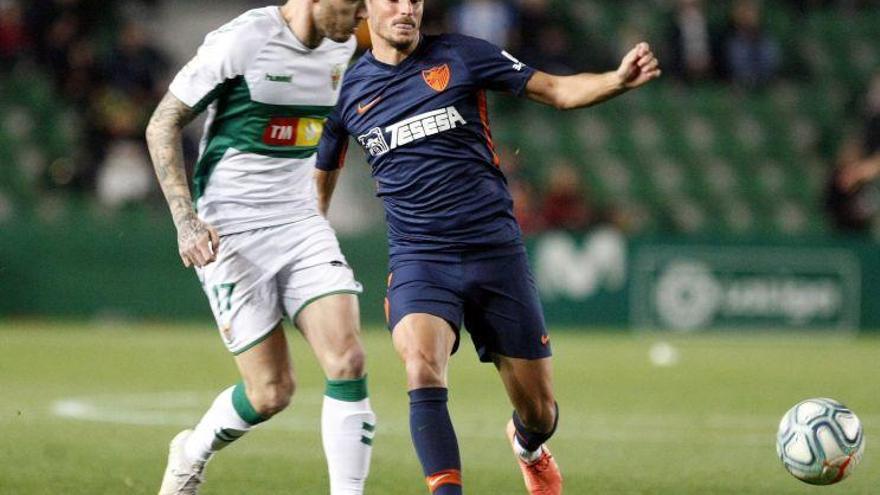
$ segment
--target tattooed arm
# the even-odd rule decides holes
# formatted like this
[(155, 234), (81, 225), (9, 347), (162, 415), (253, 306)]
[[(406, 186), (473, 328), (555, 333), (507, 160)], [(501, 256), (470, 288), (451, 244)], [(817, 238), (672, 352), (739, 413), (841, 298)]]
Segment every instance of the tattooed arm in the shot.
[(202, 267), (214, 261), (219, 244), (219, 237), (215, 228), (199, 219), (195, 212), (187, 181), (183, 158), (182, 141), (182, 129), (198, 115), (189, 107), (169, 92), (164, 97), (154, 112), (146, 130), (146, 138), (153, 165), (177, 229), (179, 253), (184, 265)]

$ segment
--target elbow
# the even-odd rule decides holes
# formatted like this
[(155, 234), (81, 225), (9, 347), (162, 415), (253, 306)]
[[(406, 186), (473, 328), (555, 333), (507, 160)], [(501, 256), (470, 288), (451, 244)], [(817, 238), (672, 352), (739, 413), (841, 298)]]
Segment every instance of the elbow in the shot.
[(576, 106), (570, 98), (566, 98), (564, 95), (560, 95), (553, 100), (552, 105), (555, 109), (562, 111), (567, 111), (576, 108)]
[(566, 90), (561, 77), (541, 73), (537, 73), (529, 83), (528, 90), (532, 99), (543, 104), (550, 106), (558, 110), (568, 110), (568, 106)]
[(550, 97), (550, 103), (555, 109), (563, 111), (571, 109), (570, 99), (565, 91), (560, 84), (556, 83), (551, 86)]
[(577, 107), (575, 99), (571, 92), (562, 86), (557, 84), (552, 89), (550, 93), (549, 102), (555, 109), (562, 111), (572, 110)]
[(562, 99), (561, 99), (554, 102), (553, 105), (557, 110), (564, 111), (570, 110), (574, 107), (568, 102)]
[(160, 131), (160, 127), (152, 118), (146, 127), (145, 132), (145, 138), (148, 146), (155, 142), (157, 136)]
[(183, 131), (177, 127), (158, 120), (152, 119), (147, 126), (144, 133), (147, 144), (149, 146), (163, 142), (167, 139), (177, 139)]

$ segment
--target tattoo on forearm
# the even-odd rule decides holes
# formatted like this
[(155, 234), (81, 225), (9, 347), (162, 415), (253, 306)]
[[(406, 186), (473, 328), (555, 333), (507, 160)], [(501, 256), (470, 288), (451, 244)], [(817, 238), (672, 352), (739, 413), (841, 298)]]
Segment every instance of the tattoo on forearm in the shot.
[(196, 117), (196, 113), (168, 92), (159, 104), (153, 114), (147, 129), (146, 136), (150, 154), (156, 174), (171, 211), (175, 224), (180, 228), (183, 221), (193, 214), (192, 201), (187, 182), (183, 157), (181, 132), (183, 128)]

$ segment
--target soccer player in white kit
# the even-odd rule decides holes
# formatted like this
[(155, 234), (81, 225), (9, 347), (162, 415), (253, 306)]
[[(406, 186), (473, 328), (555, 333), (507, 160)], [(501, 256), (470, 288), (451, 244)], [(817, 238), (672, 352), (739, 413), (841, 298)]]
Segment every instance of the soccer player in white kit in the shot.
[[(208, 35), (196, 55), (177, 75), (151, 119), (146, 135), (153, 163), (178, 231), (179, 254), (185, 266), (195, 266), (227, 349), (233, 353), (243, 381), (222, 391), (195, 427), (183, 431), (173, 438), (160, 494), (196, 494), (203, 481), (205, 465), (215, 453), (288, 406), (295, 386), (282, 319), (286, 315), (307, 339), (327, 377), (321, 424), (332, 495), (362, 494), (367, 475), (376, 420), (368, 399), (357, 297), (361, 291), (316, 200), (313, 174), (315, 155), (325, 119), (337, 101), (341, 80), (357, 44), (352, 33), (365, 14), (362, 0), (289, 0), (285, 5), (251, 10)], [(208, 112), (191, 194), (182, 161), (181, 129), (204, 110)]]

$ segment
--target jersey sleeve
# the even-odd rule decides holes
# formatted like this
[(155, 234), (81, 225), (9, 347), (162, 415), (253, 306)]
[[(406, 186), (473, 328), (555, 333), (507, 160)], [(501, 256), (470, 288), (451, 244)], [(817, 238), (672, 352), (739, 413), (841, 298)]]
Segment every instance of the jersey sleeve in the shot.
[(458, 35), (453, 41), (459, 53), (474, 78), (479, 85), (492, 90), (509, 92), (518, 96), (522, 94), (527, 83), (534, 73), (534, 69), (521, 62), (507, 52), (489, 42), (476, 38)]
[(324, 125), (323, 132), (318, 148), (315, 167), (320, 170), (331, 171), (342, 168), (348, 148), (349, 137), (339, 114), (339, 107), (337, 107), (326, 120)]
[(194, 58), (189, 61), (176, 76), (169, 87), (170, 92), (189, 107), (202, 111), (216, 98), (221, 87), (226, 81), (244, 75), (249, 63), (264, 44), (271, 28), (265, 23), (261, 13), (255, 11), (243, 15), (207, 35)]

